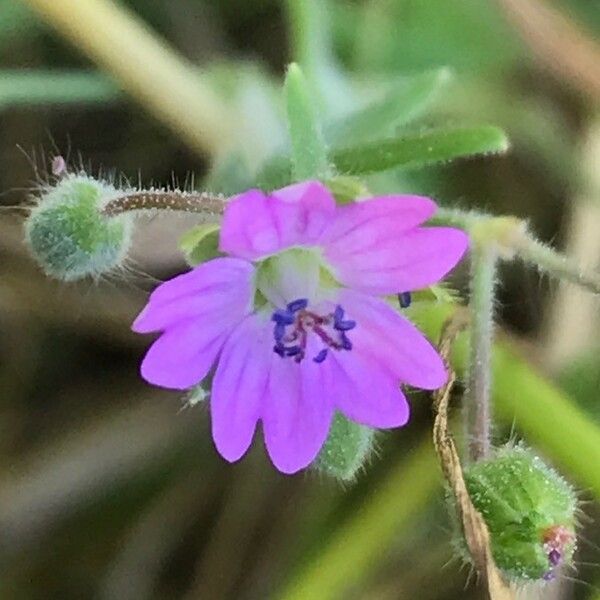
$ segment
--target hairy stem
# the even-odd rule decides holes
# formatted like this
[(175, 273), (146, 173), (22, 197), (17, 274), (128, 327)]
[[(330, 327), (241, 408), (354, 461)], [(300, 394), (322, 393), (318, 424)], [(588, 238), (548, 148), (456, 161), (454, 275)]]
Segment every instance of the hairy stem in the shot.
[(528, 236), (521, 241), (518, 246), (517, 251), (518, 255), (525, 261), (533, 264), (541, 271), (545, 272), (555, 278), (568, 281), (573, 283), (596, 294), (600, 293), (600, 273), (588, 270), (583, 268), (575, 261), (535, 239)]
[(139, 190), (120, 196), (108, 202), (103, 209), (103, 213), (107, 216), (115, 216), (127, 212), (153, 210), (170, 211), (177, 211), (202, 214), (206, 216), (208, 220), (219, 222), (224, 210), (226, 200), (224, 196), (205, 193), (193, 193), (174, 190)]
[(495, 274), (498, 257), (495, 244), (475, 240), (471, 250), (471, 281), (470, 298), (471, 318), (469, 378), (465, 409), (466, 422), (469, 444), (469, 456), (474, 462), (488, 456), (490, 448), (490, 418), (491, 362), (494, 320), (494, 308)]

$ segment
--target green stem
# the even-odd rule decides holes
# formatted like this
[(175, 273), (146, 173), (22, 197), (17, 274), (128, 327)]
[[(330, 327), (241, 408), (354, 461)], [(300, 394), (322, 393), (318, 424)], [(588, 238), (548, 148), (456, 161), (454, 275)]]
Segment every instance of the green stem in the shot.
[(596, 294), (600, 293), (600, 273), (585, 270), (574, 261), (537, 240), (527, 235), (520, 242), (517, 248), (518, 256), (526, 262), (533, 264), (540, 270), (555, 278), (571, 282)]
[(497, 255), (494, 244), (481, 241), (474, 241), (471, 250), (471, 279), (470, 302), (471, 314), (469, 380), (465, 402), (465, 412), (469, 445), (469, 453), (471, 460), (476, 461), (488, 456), (490, 448), (490, 422), (491, 358), (494, 329), (494, 295), (496, 280), (495, 274), (497, 261)]

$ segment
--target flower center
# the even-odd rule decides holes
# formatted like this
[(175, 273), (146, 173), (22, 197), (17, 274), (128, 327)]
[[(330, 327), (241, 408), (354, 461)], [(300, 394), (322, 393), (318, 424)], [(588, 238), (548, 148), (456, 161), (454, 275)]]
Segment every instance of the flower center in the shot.
[(329, 349), (348, 351), (352, 349), (352, 343), (346, 333), (356, 327), (356, 321), (344, 319), (345, 311), (339, 304), (332, 313), (321, 315), (308, 309), (308, 299), (300, 298), (287, 304), (286, 308), (277, 310), (271, 315), (274, 323), (274, 352), (283, 358), (292, 357), (297, 364), (302, 361), (306, 354), (308, 335), (311, 331), (320, 339), (324, 346), (313, 358), (313, 362), (320, 363), (326, 359)]

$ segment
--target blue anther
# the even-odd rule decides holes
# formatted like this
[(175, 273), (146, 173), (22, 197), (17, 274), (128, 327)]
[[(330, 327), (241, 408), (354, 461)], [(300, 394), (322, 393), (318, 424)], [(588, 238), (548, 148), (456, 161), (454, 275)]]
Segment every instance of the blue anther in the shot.
[(301, 298), (293, 301), (287, 304), (287, 310), (292, 313), (298, 312), (298, 311), (306, 309), (308, 305), (308, 299)]
[(294, 323), (295, 318), (293, 314), (286, 310), (277, 309), (272, 315), (271, 320), (278, 324), (283, 325), (290, 325)]
[(312, 360), (316, 363), (322, 363), (326, 358), (328, 353), (328, 349), (324, 347)]
[(352, 343), (348, 337), (342, 331), (341, 340), (341, 344), (343, 349), (346, 350), (352, 350), (353, 346)]
[(301, 347), (296, 345), (297, 346), (287, 347), (285, 349), (285, 356), (296, 356), (302, 352), (302, 351)]
[(281, 343), (285, 334), (285, 332), (286, 326), (282, 323), (278, 322), (275, 324), (274, 331), (274, 337), (275, 341), (279, 344)]
[(354, 329), (356, 326), (356, 322), (352, 320), (346, 320), (344, 321), (338, 321), (338, 322), (334, 324), (334, 328), (339, 331), (348, 331)]
[(401, 308), (407, 308), (411, 305), (412, 299), (411, 293), (409, 292), (398, 293), (398, 300)]
[(343, 319), (345, 310), (339, 305), (337, 305), (335, 309), (333, 314), (334, 318), (334, 323), (338, 323), (339, 322)]

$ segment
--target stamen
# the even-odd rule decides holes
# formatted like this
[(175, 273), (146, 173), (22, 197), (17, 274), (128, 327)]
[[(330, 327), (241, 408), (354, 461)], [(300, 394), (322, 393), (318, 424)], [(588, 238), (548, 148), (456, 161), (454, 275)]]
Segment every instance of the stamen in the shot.
[(308, 335), (311, 331), (321, 340), (324, 346), (313, 358), (314, 362), (321, 363), (327, 358), (329, 349), (350, 351), (353, 346), (346, 333), (356, 327), (356, 321), (344, 319), (345, 311), (340, 305), (336, 306), (332, 314), (321, 315), (308, 309), (308, 300), (301, 298), (288, 303), (285, 309), (278, 309), (273, 312), (271, 319), (275, 324), (273, 333), (275, 342), (274, 351), (283, 358), (293, 357), (296, 362), (301, 362), (305, 357), (308, 340)]
[(290, 325), (294, 323), (295, 317), (291, 312), (279, 309), (274, 312), (272, 316), (272, 320), (278, 324), (285, 325)]
[(306, 309), (308, 305), (308, 300), (306, 299), (298, 299), (291, 302), (287, 305), (287, 310), (292, 313), (298, 312), (298, 311)]
[(398, 294), (398, 300), (401, 308), (408, 308), (411, 304), (412, 300), (412, 296), (410, 292), (404, 292)]
[(312, 360), (316, 363), (322, 363), (326, 358), (328, 353), (328, 349), (324, 347)]

